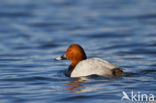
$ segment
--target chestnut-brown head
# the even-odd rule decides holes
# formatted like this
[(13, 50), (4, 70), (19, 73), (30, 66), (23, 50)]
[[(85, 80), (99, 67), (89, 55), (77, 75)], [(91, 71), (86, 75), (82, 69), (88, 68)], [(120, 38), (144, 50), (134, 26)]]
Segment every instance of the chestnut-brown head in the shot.
[(86, 55), (83, 49), (80, 45), (76, 44), (71, 44), (73, 45), (70, 45), (64, 55), (58, 58), (56, 58), (56, 60), (67, 59), (71, 61), (72, 62), (71, 66), (75, 67), (81, 60), (83, 60), (87, 59)]

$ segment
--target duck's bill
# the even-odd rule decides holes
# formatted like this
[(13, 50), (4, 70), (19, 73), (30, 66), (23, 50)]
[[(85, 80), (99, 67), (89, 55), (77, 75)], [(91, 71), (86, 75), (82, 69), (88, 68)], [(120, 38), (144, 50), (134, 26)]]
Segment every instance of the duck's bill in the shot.
[(66, 60), (66, 55), (61, 55), (63, 56), (60, 56), (54, 59), (57, 60)]

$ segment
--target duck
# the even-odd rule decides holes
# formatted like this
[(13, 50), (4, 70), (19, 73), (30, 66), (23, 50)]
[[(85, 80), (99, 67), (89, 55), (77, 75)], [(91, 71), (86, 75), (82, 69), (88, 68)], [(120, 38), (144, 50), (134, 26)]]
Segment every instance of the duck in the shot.
[(85, 52), (83, 48), (78, 44), (71, 44), (63, 55), (56, 58), (54, 59), (57, 60), (70, 60), (71, 62), (71, 63), (68, 68), (69, 69), (65, 70), (65, 75), (69, 77), (84, 77), (92, 75), (95, 75), (107, 77), (122, 76), (124, 75), (124, 73), (121, 67), (118, 66), (110, 63), (107, 61), (103, 59), (94, 57), (95, 58), (88, 58), (88, 60)]

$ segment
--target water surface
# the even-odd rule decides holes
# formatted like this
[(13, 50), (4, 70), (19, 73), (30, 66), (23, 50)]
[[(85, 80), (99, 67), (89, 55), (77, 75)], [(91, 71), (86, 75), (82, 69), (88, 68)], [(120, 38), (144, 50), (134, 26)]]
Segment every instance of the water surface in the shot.
[[(78, 103), (82, 102), (95, 103), (120, 103), (121, 101), (123, 90), (129, 94), (132, 91), (156, 95), (156, 49), (156, 0), (125, 0), (127, 1), (119, 0), (82, 0), (77, 1), (69, 0), (25, 0), (3, 0), (0, 4), (0, 80), (0, 103), (50, 103), (54, 102), (59, 103)], [(63, 54), (68, 46), (73, 43), (79, 43), (85, 50), (88, 58), (95, 57), (99, 57), (105, 59), (114, 64), (121, 66), (125, 72), (130, 72), (136, 74), (126, 77), (112, 78), (94, 77), (84, 82), (76, 82), (76, 80), (65, 76), (63, 72), (67, 68), (70, 63), (69, 61), (61, 61), (59, 62), (53, 61), (54, 58)], [(126, 99), (125, 102), (129, 102)]]

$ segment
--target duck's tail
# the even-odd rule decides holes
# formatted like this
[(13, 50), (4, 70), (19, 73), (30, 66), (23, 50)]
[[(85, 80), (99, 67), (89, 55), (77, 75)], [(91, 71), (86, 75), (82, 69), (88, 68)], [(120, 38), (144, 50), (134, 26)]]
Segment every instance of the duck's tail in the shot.
[(111, 70), (113, 71), (112, 72), (113, 76), (124, 76), (125, 74), (121, 68), (115, 68)]
[(123, 72), (123, 70), (119, 67), (120, 68), (116, 68), (112, 69), (112, 72), (113, 76), (127, 76), (125, 77), (129, 76), (137, 74), (135, 73), (127, 73)]

